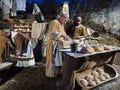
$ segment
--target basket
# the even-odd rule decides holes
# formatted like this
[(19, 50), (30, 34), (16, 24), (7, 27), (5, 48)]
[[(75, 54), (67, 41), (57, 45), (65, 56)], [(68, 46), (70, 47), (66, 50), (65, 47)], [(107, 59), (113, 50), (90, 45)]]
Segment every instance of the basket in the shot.
[[(103, 66), (95, 67), (93, 70), (92, 68), (84, 71), (83, 72), (79, 72), (75, 71), (75, 79), (79, 86), (82, 87), (82, 90), (88, 90), (98, 86), (102, 84), (112, 80), (118, 77), (120, 75), (118, 73), (112, 65), (107, 64)], [(86, 86), (81, 83), (82, 78), (83, 79), (85, 79), (86, 76), (92, 74), (90, 73), (99, 69), (101, 69), (111, 77), (109, 79), (105, 79), (105, 80), (100, 82), (100, 83), (93, 86), (88, 85), (90, 84), (86, 85)]]

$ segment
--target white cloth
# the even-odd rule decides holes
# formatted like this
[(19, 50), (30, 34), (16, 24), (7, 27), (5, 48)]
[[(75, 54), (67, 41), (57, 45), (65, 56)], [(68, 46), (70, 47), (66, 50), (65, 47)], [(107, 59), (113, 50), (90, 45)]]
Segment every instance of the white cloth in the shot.
[(16, 0), (17, 6), (17, 11), (26, 11), (26, 0)]
[(7, 5), (8, 6), (10, 7), (8, 8), (12, 8), (12, 2), (9, 1), (11, 0), (3, 0), (3, 3)]
[(14, 43), (14, 39), (15, 35), (17, 35), (18, 32), (16, 32), (12, 31), (11, 34), (11, 38)]
[[(28, 60), (25, 61), (24, 59), (24, 61), (18, 60), (16, 66), (19, 67), (27, 67), (35, 65), (35, 59), (33, 57), (34, 57), (33, 52), (32, 44), (30, 40), (28, 43), (27, 49), (27, 53), (24, 53), (22, 54), (28, 58), (32, 58), (34, 59)], [(19, 56), (19, 58), (20, 58), (20, 57)]]
[(40, 8), (36, 5), (38, 4), (34, 4), (34, 6), (32, 14), (34, 14), (41, 13)]
[(47, 23), (38, 23), (34, 21), (32, 24), (32, 31), (31, 35), (32, 39), (36, 40), (37, 41), (38, 40), (42, 40), (44, 36), (45, 31), (46, 29)]
[(53, 51), (53, 57), (54, 55), (53, 59), (54, 57), (54, 62), (55, 66), (62, 66), (62, 53), (57, 49), (58, 47), (58, 42), (57, 41), (53, 41), (53, 48), (54, 46)]
[(32, 31), (31, 35), (32, 41), (34, 44), (33, 43), (33, 48), (35, 48), (35, 47), (38, 42), (38, 40), (42, 40), (44, 36), (45, 31), (46, 29), (47, 23), (38, 23), (34, 21), (32, 24)]

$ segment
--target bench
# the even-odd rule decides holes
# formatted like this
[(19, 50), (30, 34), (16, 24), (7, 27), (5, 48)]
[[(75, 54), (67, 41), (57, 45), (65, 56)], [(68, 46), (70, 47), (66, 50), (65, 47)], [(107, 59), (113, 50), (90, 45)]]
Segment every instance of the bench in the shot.
[(6, 69), (8, 69), (14, 64), (11, 62), (3, 62), (5, 63), (0, 63), (0, 71), (2, 71)]

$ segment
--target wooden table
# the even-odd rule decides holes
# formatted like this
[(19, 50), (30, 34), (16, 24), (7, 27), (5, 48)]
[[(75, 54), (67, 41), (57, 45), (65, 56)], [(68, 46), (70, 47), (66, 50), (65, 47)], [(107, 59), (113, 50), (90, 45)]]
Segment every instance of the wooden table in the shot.
[(116, 52), (120, 52), (120, 48), (116, 48), (116, 49), (109, 50), (101, 52), (97, 52), (90, 54), (84, 54), (80, 52), (74, 53), (71, 52), (70, 49), (59, 49), (62, 53), (64, 57), (63, 65), (61, 70), (63, 77), (63, 84), (64, 90), (73, 90), (74, 82), (73, 83), (74, 79), (73, 81), (74, 78), (73, 77), (74, 71), (80, 69), (81, 71), (85, 70), (89, 68), (90, 68), (92, 67), (88, 67), (87, 64), (89, 65), (89, 63), (93, 62), (91, 61), (96, 62), (96, 66), (98, 66), (106, 64), (112, 64), (115, 56)]

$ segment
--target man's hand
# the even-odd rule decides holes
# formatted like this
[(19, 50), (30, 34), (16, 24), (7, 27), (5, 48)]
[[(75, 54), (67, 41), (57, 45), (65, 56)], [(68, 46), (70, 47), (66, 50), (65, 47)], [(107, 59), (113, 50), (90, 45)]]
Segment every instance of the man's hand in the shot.
[(16, 50), (16, 56), (20, 56), (21, 54), (22, 53), (18, 50)]
[(64, 37), (65, 40), (71, 40), (71, 38), (67, 35), (66, 36), (65, 34), (61, 36)]

